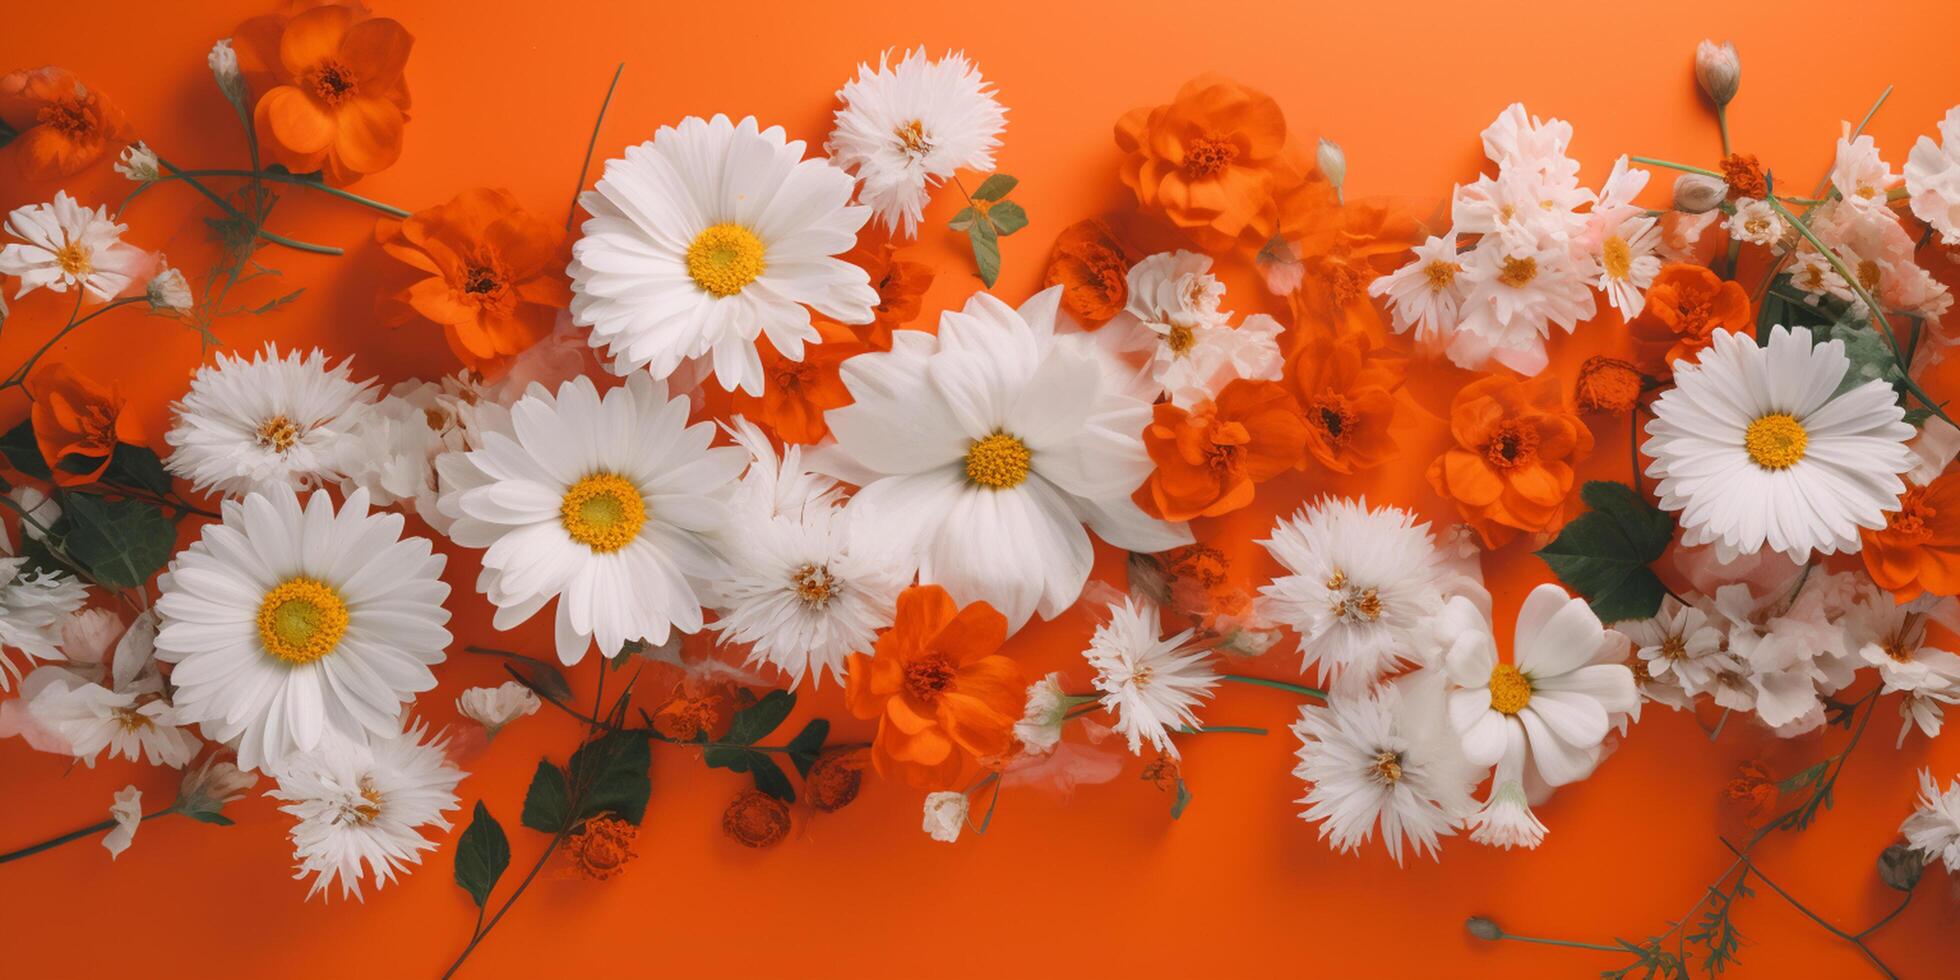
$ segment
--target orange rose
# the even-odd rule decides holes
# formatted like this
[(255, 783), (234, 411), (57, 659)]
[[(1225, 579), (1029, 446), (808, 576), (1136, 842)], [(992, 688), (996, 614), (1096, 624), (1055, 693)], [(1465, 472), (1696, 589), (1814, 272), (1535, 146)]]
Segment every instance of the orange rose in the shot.
[(1070, 226), (1057, 238), (1044, 280), (1047, 286), (1063, 286), (1061, 305), (1086, 329), (1093, 330), (1105, 324), (1123, 310), (1128, 300), (1127, 277), (1131, 264), (1125, 250), (1102, 219), (1090, 218)]
[[(862, 243), (842, 257), (866, 271), (871, 284), (879, 296), (879, 303), (873, 308), (874, 320), (871, 324), (855, 325), (850, 328), (869, 349), (883, 351), (891, 349), (891, 331), (912, 325), (921, 313), (924, 295), (934, 279), (934, 268), (928, 264), (899, 259), (895, 248), (888, 243)], [(821, 316), (812, 316), (820, 325), (825, 321)]]
[(118, 443), (140, 444), (142, 436), (135, 420), (123, 411), (125, 402), (117, 390), (106, 389), (61, 363), (39, 365), (23, 385), (32, 402), (31, 423), (36, 442), (58, 485), (67, 486), (86, 484), (98, 479), (111, 460)]
[(1664, 267), (1648, 290), (1644, 310), (1627, 325), (1635, 340), (1642, 368), (1653, 374), (1669, 377), (1676, 360), (1695, 357), (1711, 344), (1714, 331), (1752, 332), (1753, 319), (1747, 293), (1739, 283), (1723, 280), (1707, 267), (1677, 262)]
[(1896, 511), (1886, 513), (1887, 525), (1881, 529), (1861, 529), (1863, 561), (1874, 583), (1892, 592), (1899, 603), (1909, 602), (1926, 592), (1942, 596), (1960, 595), (1960, 473), (1947, 473), (1933, 479), (1926, 487), (1909, 486)]
[(1002, 756), (1013, 746), (1012, 728), (1023, 712), (1026, 681), (1018, 664), (997, 652), (1008, 634), (1005, 618), (985, 601), (959, 608), (937, 584), (908, 588), (898, 598), (894, 625), (878, 638), (873, 654), (852, 653), (847, 661), (846, 702), (854, 717), (878, 722), (871, 749), (872, 765), (881, 776), (896, 775), (921, 788), (946, 788), (956, 783), (968, 762)]
[(29, 180), (54, 180), (70, 176), (92, 165), (113, 145), (130, 141), (132, 133), (123, 113), (99, 93), (91, 90), (68, 70), (50, 66), (32, 70), (17, 70), (0, 77), (0, 120), (19, 134), (12, 142), (20, 175)]
[(564, 233), (561, 228), (523, 210), (509, 191), (473, 188), (450, 201), (421, 211), (404, 220), (384, 219), (377, 224), (376, 236), (386, 253), (426, 275), (407, 288), (380, 298), (377, 312), (385, 324), (396, 327), (418, 319), (440, 325), (452, 350), (466, 365), (489, 377), (503, 373), (512, 358), (551, 333), (559, 310), (567, 306), (572, 295), (565, 274)]
[(1294, 399), (1279, 382), (1235, 379), (1222, 390), (1216, 400), (1187, 411), (1166, 401), (1155, 405), (1153, 422), (1143, 433), (1144, 444), (1156, 468), (1136, 494), (1136, 502), (1147, 511), (1167, 521), (1186, 521), (1200, 516), (1215, 517), (1251, 503), (1255, 485), (1294, 467), (1303, 450), (1308, 428)]
[(841, 364), (848, 358), (868, 350), (848, 328), (817, 317), (813, 321), (822, 336), (820, 342), (804, 346), (802, 361), (792, 361), (778, 353), (766, 337), (758, 338), (756, 346), (764, 370), (764, 390), (760, 398), (739, 389), (732, 395), (734, 410), (769, 427), (786, 443), (814, 444), (823, 440), (829, 434), (824, 412), (851, 404), (853, 399), (840, 377)]
[(1396, 400), (1393, 393), (1402, 383), (1408, 359), (1387, 350), (1368, 332), (1351, 330), (1338, 334), (1328, 327), (1295, 327), (1295, 334), (1304, 337), (1286, 367), (1286, 378), (1299, 402), (1306, 425), (1306, 449), (1308, 456), (1334, 472), (1349, 474), (1381, 465), (1396, 455), (1397, 446), (1389, 430), (1395, 416)]
[(1593, 437), (1577, 416), (1562, 403), (1559, 379), (1548, 373), (1529, 380), (1490, 374), (1460, 390), (1451, 405), (1451, 433), (1457, 444), (1432, 462), (1426, 476), (1437, 494), (1455, 501), (1464, 520), (1476, 529), (1488, 548), (1500, 547), (1521, 532), (1552, 532), (1563, 524), (1565, 503), (1574, 482), (1573, 464), (1592, 450)]
[(399, 158), (410, 99), (402, 73), (414, 38), (394, 19), (371, 17), (360, 4), (320, 3), (292, 3), (289, 13), (252, 18), (238, 27), (232, 40), (250, 91), (260, 92), (254, 115), (259, 144), (272, 159), (295, 173), (321, 172), (329, 184), (344, 185), (389, 167)]
[(1114, 135), (1119, 149), (1125, 156), (1118, 174), (1145, 208), (1158, 209), (1207, 251), (1226, 251), (1242, 240), (1252, 248), (1263, 246), (1275, 226), (1278, 199), (1298, 186), (1309, 171), (1304, 152), (1289, 141), (1284, 116), (1273, 98), (1215, 75), (1203, 75), (1183, 85), (1172, 104), (1132, 110), (1118, 121)]

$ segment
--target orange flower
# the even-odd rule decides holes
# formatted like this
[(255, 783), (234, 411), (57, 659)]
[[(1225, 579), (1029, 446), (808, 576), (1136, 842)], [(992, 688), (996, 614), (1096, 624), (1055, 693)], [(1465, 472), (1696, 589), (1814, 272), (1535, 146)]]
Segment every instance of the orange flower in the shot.
[(853, 399), (841, 379), (840, 368), (845, 359), (868, 350), (849, 328), (815, 317), (813, 322), (822, 336), (820, 342), (804, 346), (802, 361), (793, 361), (779, 354), (765, 336), (758, 338), (756, 346), (763, 366), (765, 383), (763, 394), (758, 397), (739, 390), (733, 393), (733, 405), (736, 412), (769, 426), (785, 443), (814, 444), (824, 439), (829, 432), (824, 415), (825, 411), (851, 404)]
[(959, 608), (937, 584), (908, 588), (898, 599), (894, 625), (879, 637), (873, 654), (852, 653), (847, 661), (846, 702), (854, 717), (878, 722), (871, 750), (872, 763), (880, 776), (898, 775), (921, 788), (943, 788), (955, 784), (968, 760), (1004, 756), (1013, 742), (1012, 727), (1022, 714), (1026, 682), (1018, 664), (996, 652), (1007, 637), (1006, 619), (985, 601)]
[(1061, 304), (1085, 329), (1093, 330), (1105, 324), (1124, 309), (1128, 299), (1127, 278), (1131, 263), (1121, 243), (1101, 218), (1090, 218), (1076, 223), (1063, 231), (1056, 241), (1045, 276), (1045, 285), (1063, 285)]
[(1563, 524), (1565, 502), (1574, 482), (1573, 464), (1591, 451), (1593, 440), (1589, 431), (1563, 403), (1558, 378), (1546, 373), (1530, 380), (1490, 374), (1460, 390), (1451, 405), (1451, 432), (1457, 444), (1432, 462), (1426, 476), (1437, 493), (1455, 501), (1463, 518), (1478, 532), (1487, 547), (1497, 548), (1521, 532), (1552, 532)]
[(1224, 251), (1244, 238), (1253, 248), (1263, 245), (1273, 230), (1279, 197), (1297, 186), (1309, 171), (1304, 152), (1289, 141), (1284, 116), (1273, 98), (1209, 73), (1184, 84), (1172, 104), (1132, 110), (1117, 122), (1114, 139), (1125, 157), (1118, 173), (1145, 208), (1161, 209), (1172, 222), (1208, 251)]
[(410, 99), (402, 73), (414, 38), (394, 19), (373, 17), (359, 4), (294, 3), (290, 13), (256, 17), (240, 25), (233, 36), (236, 51), (250, 90), (260, 92), (254, 113), (258, 141), (271, 158), (295, 173), (321, 172), (329, 183), (343, 185), (390, 167), (399, 158)]
[(419, 318), (440, 325), (452, 350), (466, 365), (491, 378), (503, 372), (512, 358), (551, 333), (559, 310), (568, 305), (571, 295), (565, 272), (563, 229), (523, 210), (509, 191), (475, 188), (401, 221), (385, 219), (377, 224), (376, 236), (387, 253), (425, 275), (407, 288), (380, 298), (377, 311), (385, 324), (397, 327)]
[(1768, 195), (1767, 177), (1756, 155), (1735, 153), (1722, 159), (1720, 166), (1731, 197), (1761, 199)]
[(1307, 426), (1293, 397), (1278, 382), (1235, 379), (1222, 390), (1217, 399), (1188, 411), (1168, 402), (1157, 403), (1152, 424), (1143, 431), (1144, 444), (1156, 468), (1135, 497), (1140, 507), (1167, 521), (1184, 521), (1200, 516), (1213, 517), (1244, 507), (1253, 500), (1254, 486), (1296, 465), (1307, 437)]
[(18, 169), (25, 179), (38, 181), (66, 178), (90, 166), (115, 144), (128, 142), (133, 134), (123, 113), (98, 92), (91, 90), (68, 70), (50, 66), (32, 70), (17, 70), (0, 77), (0, 120), (19, 134), (13, 141)]
[(710, 690), (695, 696), (678, 687), (674, 694), (656, 710), (651, 719), (651, 725), (662, 737), (677, 741), (693, 741), (699, 738), (716, 738), (726, 725), (733, 712), (723, 695)]
[(1642, 392), (1643, 379), (1636, 365), (1623, 360), (1602, 356), (1592, 356), (1582, 364), (1574, 392), (1576, 405), (1582, 411), (1612, 414), (1626, 414), (1634, 409)]
[(580, 829), (565, 837), (564, 848), (574, 873), (595, 880), (608, 880), (623, 872), (625, 865), (637, 855), (632, 849), (637, 837), (637, 827), (615, 815), (605, 814), (587, 820)]
[(94, 482), (108, 466), (118, 443), (140, 444), (142, 438), (136, 420), (123, 411), (125, 403), (118, 390), (106, 389), (64, 364), (41, 364), (25, 381), (24, 388), (32, 400), (31, 425), (39, 450), (53, 472), (54, 481), (61, 486), (74, 486)]
[(752, 848), (765, 848), (777, 844), (787, 836), (791, 826), (790, 810), (786, 802), (751, 788), (743, 790), (729, 805), (723, 816), (724, 833), (739, 843)]
[(1398, 448), (1389, 430), (1395, 415), (1395, 389), (1402, 384), (1407, 359), (1385, 349), (1369, 332), (1350, 330), (1339, 334), (1326, 327), (1296, 327), (1295, 334), (1304, 337), (1287, 366), (1286, 377), (1298, 399), (1306, 424), (1306, 454), (1333, 472), (1348, 474), (1378, 466), (1393, 458)]
[[(873, 350), (885, 351), (891, 348), (891, 331), (908, 326), (918, 319), (923, 305), (923, 297), (934, 279), (934, 268), (928, 264), (899, 259), (895, 248), (888, 243), (862, 243), (843, 257), (866, 271), (880, 299), (873, 309), (873, 323), (850, 327), (861, 342)], [(825, 322), (821, 315), (814, 318), (820, 325)]]
[(1682, 358), (1694, 358), (1711, 344), (1714, 331), (1750, 332), (1754, 325), (1747, 293), (1737, 282), (1723, 280), (1707, 267), (1677, 262), (1664, 267), (1648, 290), (1644, 309), (1628, 326), (1635, 339), (1642, 368), (1655, 375), (1671, 375), (1673, 363)]
[(1863, 560), (1873, 582), (1892, 592), (1899, 603), (1909, 602), (1925, 592), (1943, 596), (1960, 595), (1960, 471), (1939, 475), (1926, 486), (1909, 486), (1896, 511), (1886, 513), (1887, 524), (1883, 529), (1861, 529)]
[(1385, 332), (1378, 309), (1367, 293), (1376, 278), (1392, 273), (1406, 261), (1410, 249), (1424, 240), (1417, 222), (1404, 212), (1377, 205), (1354, 203), (1334, 207), (1331, 192), (1324, 195), (1301, 192), (1288, 196), (1281, 233), (1290, 244), (1282, 246), (1298, 257), (1300, 282), (1290, 296), (1296, 322), (1327, 323), (1344, 330), (1369, 330), (1379, 335)]

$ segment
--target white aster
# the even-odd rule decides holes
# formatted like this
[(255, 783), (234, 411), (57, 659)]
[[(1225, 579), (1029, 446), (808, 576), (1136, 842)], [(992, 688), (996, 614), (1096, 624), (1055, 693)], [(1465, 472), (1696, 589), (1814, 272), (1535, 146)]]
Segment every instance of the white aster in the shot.
[(1414, 248), (1411, 260), (1391, 274), (1377, 278), (1369, 287), (1370, 295), (1387, 301), (1394, 329), (1399, 333), (1413, 329), (1416, 341), (1423, 343), (1447, 342), (1456, 329), (1465, 292), (1455, 233), (1453, 229), (1442, 237), (1432, 236)]
[(1775, 246), (1781, 239), (1785, 230), (1783, 219), (1774, 207), (1764, 200), (1741, 198), (1735, 202), (1735, 212), (1726, 219), (1726, 227), (1732, 238), (1761, 246)]
[(185, 396), (172, 406), (174, 422), (164, 439), (173, 448), (165, 462), (169, 472), (192, 483), (196, 489), (235, 497), (280, 486), (300, 491), (338, 480), (339, 443), (379, 393), (372, 381), (356, 382), (350, 378), (351, 359), (330, 366), (321, 350), (281, 357), (269, 341), (261, 354), (249, 359), (217, 354), (214, 364), (198, 369)]
[(541, 701), (532, 689), (514, 679), (495, 687), (474, 687), (466, 690), (456, 699), (455, 706), (458, 714), (483, 726), (489, 736), (493, 737), (504, 727), (518, 718), (534, 714), (541, 708)]
[(1876, 209), (1886, 207), (1888, 191), (1897, 178), (1879, 155), (1874, 138), (1868, 134), (1861, 134), (1855, 139), (1849, 138), (1849, 124), (1845, 124), (1846, 134), (1838, 140), (1833, 168), (1830, 174), (1831, 184), (1845, 203), (1856, 209)]
[(143, 819), (141, 808), (141, 791), (132, 784), (115, 793), (109, 813), (115, 825), (105, 836), (101, 844), (109, 851), (112, 861), (131, 846), (134, 836)]
[(192, 310), (195, 300), (189, 282), (180, 269), (170, 267), (160, 259), (161, 268), (148, 282), (145, 289), (146, 299), (152, 312), (166, 315), (181, 316)]
[(994, 169), (993, 155), (1005, 124), (1005, 113), (992, 88), (962, 52), (950, 52), (935, 62), (921, 45), (892, 65), (889, 52), (881, 53), (878, 69), (861, 62), (857, 76), (836, 93), (843, 106), (836, 111), (834, 129), (824, 148), (835, 165), (852, 173), (861, 183), (857, 200), (871, 207), (877, 219), (889, 230), (914, 237), (931, 190), (963, 169), (985, 172)]
[(1614, 623), (1613, 629), (1630, 639), (1636, 657), (1644, 664), (1647, 675), (1658, 680), (1670, 680), (1690, 695), (1710, 692), (1719, 672), (1739, 666), (1727, 655), (1723, 631), (1698, 607), (1684, 604), (1672, 596), (1666, 596), (1654, 618)]
[(396, 385), (387, 395), (356, 413), (344, 436), (335, 443), (334, 469), (339, 473), (342, 494), (365, 488), (376, 507), (407, 505), (438, 530), (446, 532), (449, 522), (437, 508), (440, 488), (434, 461), (440, 454), (469, 448), (456, 393), (448, 384), (410, 380)]
[(11, 548), (4, 531), (0, 528), (0, 691), (8, 690), (24, 671), (7, 653), (16, 650), (29, 661), (63, 659), (60, 647), (64, 623), (87, 599), (87, 588), (73, 577), (63, 573), (31, 567), (28, 557), (11, 557)]
[(1410, 698), (1407, 683), (1396, 683), (1375, 692), (1333, 696), (1325, 706), (1303, 705), (1292, 731), (1301, 741), (1294, 775), (1309, 784), (1301, 820), (1320, 823), (1320, 837), (1341, 852), (1352, 852), (1371, 839), (1378, 823), (1385, 848), (1399, 867), (1403, 862), (1404, 839), (1417, 856), (1439, 857), (1439, 838), (1452, 835), (1454, 826), (1473, 809), (1470, 793), (1476, 775), (1463, 762), (1446, 724), (1439, 724), (1442, 704), (1426, 705), (1422, 697)]
[(1585, 270), (1576, 262), (1568, 245), (1552, 239), (1519, 247), (1507, 247), (1502, 236), (1488, 235), (1463, 260), (1466, 293), (1459, 322), (1446, 350), (1452, 362), (1467, 369), (1481, 369), (1490, 359), (1527, 376), (1537, 375), (1548, 363), (1544, 344), (1554, 323), (1569, 334), (1579, 322), (1593, 318), (1598, 307)]
[(1903, 170), (1912, 213), (1939, 233), (1942, 243), (1949, 245), (1960, 244), (1960, 107), (1950, 108), (1939, 124), (1940, 142), (1936, 144), (1930, 137), (1921, 136), (1913, 146)]
[(362, 898), (360, 886), (364, 876), (371, 874), (379, 887), (395, 880), (395, 875), (420, 862), (422, 853), (436, 849), (439, 844), (422, 836), (425, 826), (446, 831), (450, 826), (443, 814), (459, 805), (454, 790), (464, 774), (445, 759), (446, 735), (426, 739), (426, 725), (418, 723), (408, 729), (361, 745), (332, 739), (314, 751), (293, 757), (277, 772), (277, 786), (267, 794), (287, 804), (279, 808), (299, 821), (288, 835), (295, 846), (296, 880), (315, 875), (307, 898), (326, 892), (338, 880), (342, 897)]
[(1660, 242), (1660, 232), (1655, 219), (1634, 206), (1624, 206), (1603, 217), (1596, 217), (1599, 252), (1593, 257), (1597, 268), (1594, 286), (1607, 297), (1609, 305), (1620, 312), (1625, 319), (1635, 318), (1644, 307), (1644, 293), (1661, 270), (1661, 259), (1655, 254)]
[(1147, 741), (1159, 751), (1175, 759), (1179, 753), (1169, 734), (1180, 726), (1201, 727), (1192, 709), (1220, 682), (1217, 672), (1208, 664), (1209, 652), (1201, 646), (1188, 643), (1196, 632), (1188, 629), (1169, 638), (1162, 637), (1157, 606), (1127, 598), (1109, 607), (1110, 620), (1097, 628), (1084, 655), (1095, 672), (1094, 685), (1101, 693), (1100, 704), (1116, 718), (1113, 729), (1126, 737), (1131, 752), (1140, 754), (1142, 742)]
[(1848, 644), (1854, 647), (1864, 664), (1877, 668), (1884, 693), (1924, 690), (1939, 695), (1960, 686), (1960, 655), (1933, 645), (1927, 627), (1935, 622), (1951, 630), (1960, 616), (1960, 600), (1927, 594), (1903, 604), (1896, 603), (1889, 594), (1874, 587), (1843, 622)]
[(1916, 811), (1905, 820), (1900, 829), (1910, 847), (1918, 851), (1929, 861), (1936, 860), (1942, 861), (1950, 873), (1960, 873), (1960, 781), (1951, 781), (1943, 792), (1928, 769), (1920, 769), (1920, 791)]
[(78, 203), (64, 191), (57, 191), (51, 203), (26, 205), (12, 211), (5, 220), (5, 230), (20, 241), (0, 247), (0, 274), (19, 277), (17, 298), (41, 287), (62, 294), (77, 287), (97, 302), (108, 302), (129, 287), (150, 259), (140, 248), (119, 241), (127, 226), (113, 222), (106, 205), (92, 211)]

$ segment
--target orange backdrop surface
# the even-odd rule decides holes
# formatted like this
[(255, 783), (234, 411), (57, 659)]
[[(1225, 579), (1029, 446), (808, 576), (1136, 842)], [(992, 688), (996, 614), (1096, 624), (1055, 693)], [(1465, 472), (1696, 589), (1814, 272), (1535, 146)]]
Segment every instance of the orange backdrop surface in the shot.
[[(598, 99), (616, 62), (627, 69), (597, 143), (602, 159), (686, 114), (753, 114), (817, 145), (827, 132), (833, 93), (860, 61), (898, 44), (967, 50), (1011, 107), (1000, 169), (1018, 176), (1032, 225), (1006, 242), (999, 294), (1016, 301), (1035, 289), (1054, 234), (1075, 219), (1127, 206), (1110, 129), (1125, 109), (1164, 102), (1189, 75), (1217, 69), (1276, 96), (1295, 130), (1345, 145), (1349, 195), (1402, 197), (1427, 213), (1481, 166), (1477, 132), (1511, 100), (1577, 125), (1574, 151), (1595, 184), (1620, 152), (1707, 162), (1718, 144), (1689, 72), (1693, 43), (1705, 34), (1738, 42), (1746, 74), (1731, 118), (1737, 143), (1806, 187), (1823, 172), (1841, 119), (1856, 119), (1888, 83), (1899, 86), (1870, 128), (1894, 166), (1960, 95), (1952, 59), (1960, 4), (1539, 4), (1530, 12), (1452, 3), (1057, 2), (785, 4), (380, 0), (417, 38), (407, 72), (415, 99), (401, 162), (357, 190), (413, 210), (475, 185), (504, 186), (541, 214), (565, 212)], [(1536, 852), (1503, 852), (1449, 840), (1442, 859), (1398, 870), (1374, 844), (1355, 857), (1333, 854), (1297, 816), (1290, 695), (1233, 687), (1203, 714), (1212, 723), (1268, 726), (1271, 736), (1186, 739), (1184, 771), (1197, 798), (1180, 821), (1132, 763), (1120, 778), (1063, 800), (1027, 790), (1005, 794), (989, 834), (946, 847), (921, 834), (917, 792), (871, 780), (859, 802), (834, 816), (800, 812), (788, 842), (756, 853), (721, 835), (720, 811), (747, 777), (705, 768), (685, 750), (659, 746), (637, 862), (606, 884), (545, 875), (470, 961), (464, 975), (1112, 976), (1593, 975), (1621, 957), (1471, 940), (1463, 918), (1487, 913), (1517, 932), (1604, 941), (1661, 932), (1729, 861), (1716, 835), (1739, 830), (1719, 798), (1738, 762), (1766, 753), (1781, 774), (1835, 749), (1842, 731), (1781, 746), (1739, 724), (1712, 743), (1690, 716), (1651, 708), (1617, 755), (1539, 811), (1553, 832)], [(359, 901), (308, 902), (290, 873), (287, 819), (259, 796), (234, 807), (235, 828), (156, 820), (115, 863), (90, 841), (0, 868), (0, 976), (435, 976), (470, 932), (474, 909), (449, 877), (453, 838), (418, 872)], [(180, 165), (233, 166), (243, 156), (235, 122), (204, 71), (205, 49), (271, 0), (214, 0), (182, 5), (104, 1), (9, 4), (0, 33), (0, 70), (54, 63), (74, 70), (125, 108), (139, 133)], [(304, 286), (300, 300), (271, 315), (221, 325), (225, 347), (320, 345), (391, 383), (456, 367), (435, 330), (381, 330), (370, 312), (388, 263), (373, 245), (371, 216), (323, 197), (292, 195), (275, 212), (274, 230), (349, 247), (344, 259), (268, 251), (283, 277), (251, 296)], [(1915, 769), (1960, 770), (1960, 740), (1891, 747), (1896, 721), (1887, 705), (1839, 784), (1837, 806), (1804, 835), (1773, 839), (1758, 852), (1767, 871), (1829, 919), (1861, 929), (1897, 901), (1871, 870), (1910, 808)], [(84, 769), (11, 740), (0, 744), (0, 848), (16, 847), (101, 818), (113, 791), (134, 780), (151, 800), (170, 800), (175, 775), (115, 761)], [(121, 384), (159, 449), (170, 401), (203, 357), (195, 334), (132, 311), (111, 314), (63, 343), (59, 354)], [(1288, 478), (1263, 486), (1255, 507), (1196, 529), (1260, 575), (1270, 570), (1246, 543), (1311, 492), (1331, 488), (1453, 519), (1420, 478), (1444, 433), (1429, 425), (1393, 472), (1352, 480)], [(563, 760), (579, 730), (550, 709), (515, 725), (470, 763), (459, 820), (480, 797), (503, 819), (523, 869), (544, 841), (518, 825), (519, 800), (540, 754)], [(1743, 976), (1866, 974), (1863, 958), (1763, 890), (1741, 910)], [(503, 679), (498, 664), (459, 651), (466, 642), (549, 650), (545, 629), (494, 635), (471, 554), (451, 552), (457, 649), (417, 711), (450, 724), (457, 691)], [(1944, 872), (1932, 871), (1918, 900), (1872, 944), (1904, 976), (1952, 975), (1956, 900)], [(153, 190), (127, 212), (128, 238), (198, 271), (208, 260), (195, 195), (183, 188)], [(978, 289), (940, 194), (915, 254), (940, 266), (928, 316)], [(1080, 687), (1087, 625), (1079, 614), (1025, 630), (1008, 647), (1031, 671), (1068, 668)], [(68, 307), (44, 293), (19, 302), (0, 342), (0, 364), (13, 365), (64, 321)], [(1519, 544), (1485, 557), (1504, 637), (1519, 602), (1546, 569)], [(1606, 425), (1583, 476), (1625, 480), (1628, 436)], [(853, 740), (864, 734), (828, 685), (805, 696), (796, 717), (828, 716)], [(66, 184), (85, 201), (118, 201), (128, 187), (103, 164)], [(0, 158), (0, 208), (47, 199)], [(1241, 270), (1226, 305), (1247, 312), (1268, 304)], [(1298, 660), (1278, 651), (1250, 669), (1290, 678)], [(1121, 556), (1103, 548), (1096, 574), (1121, 584)], [(1555, 363), (1570, 371), (1584, 347), (1556, 344)], [(4, 425), (25, 415), (17, 392), (0, 405)], [(573, 679), (587, 693), (596, 667), (588, 661)]]

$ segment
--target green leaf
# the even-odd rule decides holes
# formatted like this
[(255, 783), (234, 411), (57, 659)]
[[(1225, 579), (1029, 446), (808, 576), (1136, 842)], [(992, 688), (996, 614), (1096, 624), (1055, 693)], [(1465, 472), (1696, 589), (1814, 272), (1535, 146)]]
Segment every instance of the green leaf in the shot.
[(651, 763), (650, 748), (646, 737), (638, 733), (613, 731), (591, 741), (574, 753), (569, 764), (570, 771), (583, 787), (576, 819), (582, 820), (609, 811), (636, 826), (643, 819), (651, 790), (649, 771)]
[(749, 773), (759, 791), (789, 802), (795, 801), (794, 788), (777, 763), (766, 753), (752, 749), (725, 745), (707, 747), (703, 755), (703, 762), (711, 768), (724, 768), (734, 772)]
[(469, 893), (479, 908), (485, 907), (491, 892), (510, 862), (511, 852), (505, 832), (479, 800), (475, 805), (471, 822), (459, 837), (454, 860), (454, 877), (457, 884)]
[(50, 479), (52, 474), (41, 454), (33, 433), (31, 419), (23, 421), (0, 437), (0, 452), (15, 469), (29, 477), (45, 480)]
[(753, 745), (774, 731), (794, 708), (797, 696), (785, 690), (772, 690), (755, 703), (737, 713), (731, 720), (729, 730), (723, 742), (735, 745)]
[(87, 494), (65, 494), (61, 501), (73, 527), (62, 544), (69, 555), (86, 567), (95, 581), (109, 589), (133, 588), (143, 584), (169, 561), (176, 539), (176, 529), (157, 507), (139, 501), (107, 499)]
[(1648, 618), (1656, 613), (1667, 590), (1650, 566), (1666, 551), (1674, 530), (1674, 518), (1650, 505), (1629, 486), (1612, 482), (1592, 481), (1585, 484), (1580, 495), (1591, 511), (1568, 523), (1554, 541), (1536, 553), (1563, 583), (1586, 599), (1603, 623)]
[(563, 771), (547, 760), (540, 760), (525, 798), (520, 820), (525, 827), (545, 833), (556, 833), (569, 825), (569, 808), (567, 784)]
[(173, 490), (172, 481), (155, 452), (143, 446), (119, 442), (100, 481), (112, 485), (145, 491), (158, 496), (168, 496)]
[(1019, 179), (1005, 174), (997, 173), (988, 177), (971, 196), (976, 200), (993, 202), (1001, 200), (1017, 186)]
[(197, 821), (220, 826), (229, 826), (234, 825), (235, 821), (219, 812), (215, 811), (187, 810), (178, 810), (178, 812)]
[(949, 222), (949, 228), (958, 231), (966, 230), (974, 223), (978, 212), (971, 206), (960, 209)]
[(1184, 780), (1179, 778), (1175, 784), (1176, 795), (1170, 813), (1172, 819), (1179, 819), (1193, 799)]
[(506, 669), (513, 677), (545, 698), (562, 702), (570, 697), (571, 692), (568, 681), (557, 664), (513, 652), (477, 647), (473, 652), (500, 657), (512, 662), (506, 665)]
[(822, 751), (824, 743), (829, 733), (829, 722), (825, 719), (812, 719), (787, 745), (791, 760), (801, 776), (807, 777), (810, 769)]
[(998, 236), (1008, 236), (1026, 227), (1028, 223), (1027, 214), (1020, 204), (1010, 201), (1004, 201), (992, 207), (987, 216), (994, 226)]
[(967, 229), (979, 276), (984, 285), (991, 288), (998, 279), (1001, 260), (997, 236), (992, 224), (986, 221), (974, 221)]

